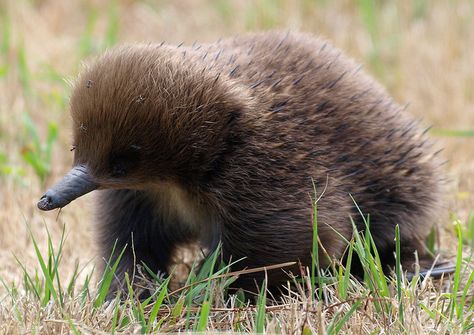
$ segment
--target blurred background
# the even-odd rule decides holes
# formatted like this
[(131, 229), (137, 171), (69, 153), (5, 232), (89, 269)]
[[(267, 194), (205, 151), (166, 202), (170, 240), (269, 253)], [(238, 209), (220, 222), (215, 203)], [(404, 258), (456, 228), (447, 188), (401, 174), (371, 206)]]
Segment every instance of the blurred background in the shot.
[[(323, 36), (363, 65), (365, 69), (381, 82), (400, 104), (409, 104), (408, 112), (432, 128), (430, 133), (444, 153), (450, 185), (446, 197), (446, 217), (441, 236), (449, 242), (452, 231), (452, 220), (462, 220), (470, 244), (474, 241), (474, 108), (474, 0), (380, 0), (254, 0), (103, 1), (81, 0), (74, 1), (46, 0), (0, 0), (0, 277), (8, 282), (21, 280), (21, 269), (15, 261), (15, 256), (26, 266), (37, 266), (30, 234), (34, 235), (43, 250), (48, 232), (58, 241), (64, 225), (67, 239), (63, 254), (63, 271), (72, 272), (76, 262), (92, 267), (95, 253), (93, 238), (93, 193), (58, 212), (45, 213), (37, 210), (36, 203), (43, 191), (69, 169), (72, 159), (70, 136), (71, 132), (68, 102), (71, 86), (83, 63), (107, 48), (126, 42), (202, 43), (249, 31), (275, 29), (304, 31)], [(445, 243), (441, 246), (449, 251), (454, 245)]]

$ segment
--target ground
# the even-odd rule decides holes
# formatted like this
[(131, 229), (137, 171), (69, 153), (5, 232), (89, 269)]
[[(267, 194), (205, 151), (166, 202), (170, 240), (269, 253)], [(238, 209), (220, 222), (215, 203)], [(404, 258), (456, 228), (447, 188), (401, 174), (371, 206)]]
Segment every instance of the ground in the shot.
[[(62, 278), (70, 278), (78, 262), (86, 275), (93, 269), (95, 253), (92, 205), (95, 195), (87, 195), (59, 212), (43, 213), (36, 208), (36, 203), (43, 191), (69, 169), (72, 160), (70, 136), (71, 128), (68, 106), (70, 83), (80, 70), (81, 64), (108, 47), (125, 42), (162, 42), (191, 44), (195, 41), (204, 42), (249, 31), (276, 29), (305, 31), (323, 36), (363, 65), (365, 69), (381, 82), (400, 104), (409, 104), (407, 111), (431, 128), (430, 135), (443, 150), (449, 187), (445, 195), (445, 216), (439, 231), (440, 249), (445, 255), (456, 256), (457, 237), (454, 222), (460, 222), (464, 238), (464, 254), (469, 256), (469, 243), (474, 243), (474, 237), (469, 238), (469, 218), (474, 209), (474, 18), (474, 2), (468, 0), (334, 1), (261, 0), (257, 1), (220, 0), (142, 1), (97, 1), (89, 0), (67, 1), (41, 0), (20, 1), (0, 0), (0, 189), (0, 262), (0, 278), (4, 285), (0, 287), (0, 319), (4, 325), (0, 330), (9, 333), (54, 330), (58, 332), (102, 330), (110, 331), (110, 321), (96, 324), (82, 316), (87, 315), (77, 306), (69, 306), (72, 325), (60, 312), (49, 318), (43, 308), (28, 300), (38, 317), (18, 317), (29, 308), (16, 301), (16, 309), (12, 308), (11, 288), (15, 285), (21, 294), (25, 268), (31, 273), (40, 268), (30, 231), (34, 236), (42, 253), (46, 252), (48, 230), (54, 245), (59, 243), (63, 227), (67, 236), (59, 269)], [(314, 313), (319, 316), (305, 326), (298, 304), (279, 310), (280, 316), (287, 312), (294, 325), (282, 325), (267, 319), (267, 331), (290, 332), (291, 327), (304, 331), (330, 332), (335, 330), (327, 326), (341, 315), (333, 311), (334, 300), (327, 298), (322, 304), (316, 304)], [(426, 324), (414, 320), (409, 332), (459, 332), (468, 330), (469, 326), (439, 317), (426, 313)], [(370, 306), (362, 313), (349, 314), (349, 302), (343, 311), (352, 318), (342, 327), (350, 325), (353, 333), (365, 333), (381, 329), (386, 332), (399, 332), (368, 317)], [(421, 312), (427, 301), (414, 297), (408, 306)], [(443, 290), (449, 291), (449, 282), (443, 286), (435, 283), (430, 292), (440, 297)], [(206, 329), (236, 329), (217, 326), (217, 319), (211, 319)], [(466, 303), (462, 314), (472, 317), (472, 306)], [(266, 317), (280, 320), (274, 311), (269, 306)], [(234, 317), (223, 308), (223, 319)], [(253, 311), (244, 311), (245, 318), (252, 318)], [(256, 329), (250, 322), (243, 329)], [(471, 234), (474, 234), (474, 219), (471, 219)], [(472, 293), (466, 293), (467, 302), (472, 300)], [(461, 292), (466, 286), (454, 287)], [(187, 329), (176, 326), (170, 330)], [(405, 291), (415, 294), (414, 288)], [(48, 133), (52, 139), (48, 145)]]

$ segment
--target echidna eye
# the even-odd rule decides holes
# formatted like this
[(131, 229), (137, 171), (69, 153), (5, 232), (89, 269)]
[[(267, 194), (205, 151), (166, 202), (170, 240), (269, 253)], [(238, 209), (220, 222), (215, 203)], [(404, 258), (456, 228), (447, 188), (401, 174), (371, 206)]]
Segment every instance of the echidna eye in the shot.
[(119, 161), (120, 162), (115, 162), (112, 166), (111, 175), (114, 177), (121, 177), (125, 175), (126, 175), (127, 171), (124, 163)]
[(111, 155), (109, 159), (109, 173), (114, 177), (122, 177), (126, 175), (138, 165), (140, 156), (140, 146), (131, 146), (127, 149), (118, 151)]
[(72, 145), (70, 149), (71, 152), (75, 150), (76, 149), (76, 145)]

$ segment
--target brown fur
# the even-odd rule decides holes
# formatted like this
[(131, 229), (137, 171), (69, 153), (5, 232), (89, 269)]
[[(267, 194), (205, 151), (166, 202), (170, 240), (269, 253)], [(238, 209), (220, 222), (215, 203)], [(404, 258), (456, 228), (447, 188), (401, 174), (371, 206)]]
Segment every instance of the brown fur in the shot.
[[(321, 197), (317, 205), (319, 238), (330, 257), (342, 257), (346, 246), (339, 234), (350, 240), (352, 233), (351, 216), (362, 231), (365, 227), (350, 195), (354, 198), (363, 213), (370, 214), (371, 230), (385, 266), (393, 264), (394, 236), (395, 225), (400, 224), (403, 252), (407, 264), (412, 262), (415, 249), (423, 258), (422, 242), (436, 220), (440, 206), (441, 179), (437, 161), (421, 130), (385, 92), (382, 88), (327, 42), (304, 34), (271, 32), (243, 36), (207, 45), (173, 46), (155, 44), (122, 46), (105, 53), (81, 74), (72, 96), (71, 106), (74, 129), (75, 164), (86, 164), (103, 189), (98, 210), (99, 244), (107, 259), (116, 240), (118, 251), (126, 244), (135, 248), (135, 257), (128, 247), (118, 273), (133, 272), (134, 262), (144, 262), (155, 271), (166, 272), (170, 257), (176, 245), (197, 239), (212, 250), (221, 240), (225, 257), (234, 259), (246, 258), (235, 267), (256, 267), (300, 260), (304, 265), (311, 264), (313, 180)], [(270, 273), (269, 284), (275, 285), (284, 278), (283, 270)], [(237, 285), (247, 287), (256, 276), (242, 279)]]

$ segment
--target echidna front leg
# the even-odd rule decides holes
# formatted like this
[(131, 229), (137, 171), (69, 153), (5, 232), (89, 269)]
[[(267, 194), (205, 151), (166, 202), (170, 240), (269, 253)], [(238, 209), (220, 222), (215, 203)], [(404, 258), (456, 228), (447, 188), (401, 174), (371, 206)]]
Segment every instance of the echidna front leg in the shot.
[(145, 191), (129, 190), (104, 190), (101, 195), (101, 201), (99, 207), (98, 237), (103, 259), (103, 269), (114, 264), (118, 256), (123, 252), (119, 265), (114, 275), (114, 281), (110, 290), (109, 297), (113, 297), (117, 290), (125, 289), (125, 273), (132, 277), (138, 265), (146, 264), (155, 274), (166, 274), (172, 252), (177, 242), (177, 236), (166, 230), (172, 225), (164, 222), (156, 205)]

